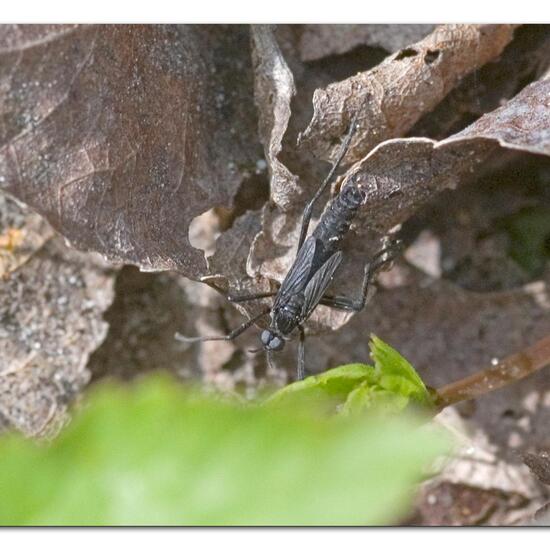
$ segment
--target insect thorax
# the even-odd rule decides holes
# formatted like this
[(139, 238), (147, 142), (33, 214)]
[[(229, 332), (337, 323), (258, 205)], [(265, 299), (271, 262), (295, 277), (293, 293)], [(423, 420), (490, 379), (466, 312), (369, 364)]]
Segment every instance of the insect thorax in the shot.
[(287, 335), (295, 328), (300, 318), (304, 300), (303, 294), (299, 294), (288, 297), (289, 299), (274, 310), (273, 315), (273, 323), (278, 331), (282, 334)]

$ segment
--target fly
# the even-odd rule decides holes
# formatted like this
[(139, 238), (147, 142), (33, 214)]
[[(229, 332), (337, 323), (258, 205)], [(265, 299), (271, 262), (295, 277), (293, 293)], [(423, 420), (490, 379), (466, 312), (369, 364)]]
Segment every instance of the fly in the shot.
[(358, 312), (366, 306), (369, 286), (376, 274), (392, 261), (400, 247), (399, 241), (388, 242), (365, 266), (359, 297), (329, 296), (326, 292), (343, 259), (342, 241), (349, 231), (353, 220), (366, 199), (366, 192), (352, 176), (337, 196), (330, 201), (314, 231), (306, 238), (315, 204), (321, 196), (331, 181), (347, 151), (356, 128), (358, 111), (354, 117), (337, 157), (328, 174), (313, 197), (303, 211), (297, 256), (278, 291), (244, 295), (228, 295), (228, 301), (239, 303), (275, 296), (272, 307), (266, 308), (256, 316), (248, 320), (225, 336), (186, 337), (178, 333), (175, 338), (184, 342), (192, 342), (235, 339), (260, 319), (269, 314), (271, 319), (269, 328), (262, 331), (260, 338), (263, 348), (267, 353), (268, 361), (271, 365), (271, 353), (282, 350), (294, 331), (299, 330), (297, 377), (300, 381), (305, 376), (305, 333), (303, 325), (319, 304), (342, 310)]

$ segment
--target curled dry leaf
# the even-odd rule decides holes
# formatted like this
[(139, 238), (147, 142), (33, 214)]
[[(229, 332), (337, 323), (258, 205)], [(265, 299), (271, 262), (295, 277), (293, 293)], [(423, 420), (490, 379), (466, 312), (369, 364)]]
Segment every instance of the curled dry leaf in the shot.
[(427, 137), (434, 139), (443, 139), (465, 127), (476, 118), (497, 108), (522, 90), (527, 82), (539, 79), (550, 65), (548, 53), (550, 46), (550, 27), (546, 25), (523, 25), (514, 32), (514, 38), (506, 47), (500, 56), (463, 78), (459, 84), (430, 112), (424, 115), (409, 131), (408, 136)]
[(405, 220), (428, 200), (444, 189), (452, 188), (471, 179), (476, 173), (476, 168), (500, 147), (507, 149), (550, 155), (550, 80), (541, 80), (530, 85), (502, 107), (484, 116), (460, 133), (438, 142), (424, 138), (410, 138), (390, 140), (379, 145), (349, 171), (343, 186), (352, 179), (361, 184), (367, 191), (366, 205), (361, 211), (359, 224), (363, 227), (375, 228), (383, 232)]
[(464, 76), (482, 66), (499, 55), (513, 37), (514, 25), (442, 25), (421, 41), (401, 50), (373, 69), (316, 91), (313, 98), (314, 114), (310, 124), (300, 137), (300, 144), (320, 158), (331, 159), (335, 157), (341, 140), (355, 112), (361, 107), (362, 114), (358, 121), (359, 129), (347, 156), (347, 162), (357, 161), (383, 140), (404, 136), (422, 115), (432, 110)]
[(298, 178), (294, 175), (278, 160), (277, 156), (281, 151), (283, 138), (287, 128), (291, 113), (290, 104), (292, 98), (296, 92), (292, 73), (288, 67), (271, 29), (268, 25), (257, 25), (252, 27), (252, 35), (254, 44), (253, 53), (255, 72), (255, 99), (259, 114), (259, 130), (270, 172), (270, 190), (271, 200), (277, 204), (283, 210), (291, 206), (289, 200), (294, 195), (299, 194)]
[(482, 139), (497, 142), (500, 146), (510, 149), (537, 154), (550, 155), (550, 79), (545, 78), (528, 86), (504, 106), (482, 117), (463, 131), (447, 139), (443, 143), (459, 142), (465, 139)]
[[(267, 278), (245, 276), (247, 269), (247, 259), (255, 236), (259, 233), (261, 226), (259, 212), (250, 211), (237, 219), (231, 228), (226, 231), (218, 238), (216, 252), (207, 259), (211, 275), (203, 277), (202, 281), (207, 283), (225, 293), (229, 291), (233, 294), (245, 294), (257, 292), (269, 292), (272, 288)], [(237, 305), (238, 310), (256, 316), (269, 301), (263, 300), (255, 300), (243, 306)]]
[[(357, 226), (361, 233), (384, 232), (406, 219), (441, 190), (447, 188), (453, 188), (476, 174), (476, 168), (496, 149), (492, 140), (478, 141), (439, 142), (425, 139), (411, 138), (398, 140), (391, 140), (381, 144), (348, 172), (348, 178), (355, 177), (367, 188), (367, 205), (362, 211)], [(297, 234), (300, 217), (295, 211), (286, 215), (270, 207), (265, 208), (263, 218), (263, 229), (254, 242), (249, 261), (249, 274), (281, 280), (291, 264), (295, 254), (293, 237)], [(467, 71), (465, 58), (470, 59), (469, 70), (482, 60), (478, 56), (474, 62), (471, 50), (472, 42), (476, 43), (476, 55), (479, 44), (473, 40), (470, 27), (466, 26), (462, 32), (455, 30), (455, 37), (469, 37), (470, 43), (462, 43), (463, 48), (470, 46), (470, 52), (453, 58), (454, 47), (458, 47), (456, 43), (447, 44), (450, 59), (454, 60), (456, 70), (451, 79), (452, 70), (444, 73), (449, 82), (455, 83), (457, 78)], [(503, 47), (512, 34), (512, 29), (508, 27), (501, 29), (475, 27), (477, 33), (485, 38), (487, 32), (503, 37), (501, 43)], [(536, 120), (528, 121), (524, 128), (524, 132), (536, 134), (546, 122), (546, 113), (539, 113)], [(534, 100), (525, 94), (510, 106), (510, 112)], [(376, 250), (376, 237), (373, 244), (362, 243), (363, 259)], [(358, 264), (347, 273), (357, 281), (364, 266)], [(435, 40), (436, 32), (423, 42), (425, 48)], [(309, 127), (318, 137), (323, 136), (323, 129)], [(416, 116), (418, 109), (415, 103), (410, 116)], [(476, 127), (470, 129), (469, 140), (475, 135)], [(330, 114), (323, 112), (326, 120), (330, 121)], [(375, 122), (372, 129), (378, 131), (379, 126)], [(422, 73), (419, 78), (432, 78)], [(296, 194), (293, 199), (299, 203), (300, 199)], [(339, 320), (338, 325), (346, 320), (347, 316)], [(383, 64), (374, 70), (382, 70)], [(439, 34), (445, 34), (440, 28)]]
[(330, 55), (340, 55), (358, 46), (364, 45), (383, 48), (389, 52), (394, 52), (412, 43), (420, 40), (434, 29), (434, 24), (342, 24), (341, 25), (307, 24), (300, 27), (299, 52), (301, 60), (305, 62), (314, 61)]
[(138, 265), (143, 270), (175, 269), (195, 279), (207, 271), (203, 253), (189, 245), (188, 230), (192, 219), (214, 206), (230, 206), (243, 178), (241, 171), (256, 164), (259, 154), (256, 136), (256, 122), (252, 104), (252, 83), (248, 30), (242, 27), (149, 25), (79, 25), (20, 26), (4, 25), (0, 29), (0, 107), (3, 122), (0, 138), (0, 186), (33, 207), (78, 248), (97, 251), (110, 259)]

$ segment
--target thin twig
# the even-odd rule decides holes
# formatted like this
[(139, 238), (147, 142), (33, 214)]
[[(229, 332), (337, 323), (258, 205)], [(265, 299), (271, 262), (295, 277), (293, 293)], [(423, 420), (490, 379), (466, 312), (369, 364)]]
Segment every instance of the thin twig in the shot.
[(441, 409), (455, 403), (465, 400), (473, 399), (517, 381), (537, 371), (550, 364), (550, 335), (549, 335), (521, 352), (510, 356), (500, 361), (496, 365), (444, 386), (436, 391), (436, 404)]

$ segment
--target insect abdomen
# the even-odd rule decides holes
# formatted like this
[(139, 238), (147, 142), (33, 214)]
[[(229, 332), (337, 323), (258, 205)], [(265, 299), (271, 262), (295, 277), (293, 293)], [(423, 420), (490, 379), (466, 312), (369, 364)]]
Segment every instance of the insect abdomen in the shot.
[(332, 200), (328, 208), (323, 214), (319, 223), (313, 233), (315, 237), (325, 243), (329, 244), (329, 249), (339, 249), (339, 242), (349, 230), (352, 221), (363, 202), (365, 197), (361, 189), (354, 185), (346, 185), (337, 197)]

